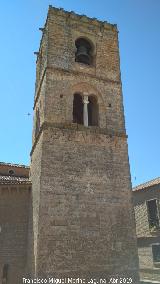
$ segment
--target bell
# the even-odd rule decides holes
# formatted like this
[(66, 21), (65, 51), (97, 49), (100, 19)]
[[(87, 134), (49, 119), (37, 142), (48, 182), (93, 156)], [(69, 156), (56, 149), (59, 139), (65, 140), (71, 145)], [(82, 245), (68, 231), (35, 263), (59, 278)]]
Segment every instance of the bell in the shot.
[(90, 57), (87, 47), (84, 45), (79, 45), (77, 48), (76, 57), (76, 61), (81, 63), (88, 64), (89, 66), (90, 62)]

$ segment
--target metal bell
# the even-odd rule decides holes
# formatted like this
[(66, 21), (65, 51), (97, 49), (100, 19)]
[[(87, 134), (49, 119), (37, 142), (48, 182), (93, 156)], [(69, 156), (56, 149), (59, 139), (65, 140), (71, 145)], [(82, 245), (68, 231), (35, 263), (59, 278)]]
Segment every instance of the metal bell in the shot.
[(79, 62), (84, 63), (89, 65), (90, 63), (90, 57), (89, 52), (86, 46), (84, 45), (79, 45), (77, 48), (76, 57), (76, 61)]

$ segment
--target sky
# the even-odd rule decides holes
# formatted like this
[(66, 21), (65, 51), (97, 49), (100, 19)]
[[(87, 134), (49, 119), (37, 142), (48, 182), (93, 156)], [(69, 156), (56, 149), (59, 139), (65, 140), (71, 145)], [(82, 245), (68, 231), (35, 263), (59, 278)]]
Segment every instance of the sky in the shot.
[(30, 154), (32, 143), (33, 101), (35, 86), (35, 67), (36, 59), (34, 52), (38, 50), (41, 37), (40, 27), (44, 25), (49, 5), (57, 7), (61, 7), (68, 11), (72, 11), (92, 17), (118, 25), (119, 33), (120, 59), (124, 106), (125, 114), (126, 128), (128, 136), (129, 156), (132, 180), (132, 185), (134, 186), (160, 176), (160, 68), (160, 0), (81, 0), (77, 1), (73, 0), (30, 0), (24, 1), (20, 0), (8, 1), (2, 0), (0, 8), (0, 33), (1, 37), (0, 52), (0, 77), (1, 81), (0, 96), (0, 161), (30, 165)]

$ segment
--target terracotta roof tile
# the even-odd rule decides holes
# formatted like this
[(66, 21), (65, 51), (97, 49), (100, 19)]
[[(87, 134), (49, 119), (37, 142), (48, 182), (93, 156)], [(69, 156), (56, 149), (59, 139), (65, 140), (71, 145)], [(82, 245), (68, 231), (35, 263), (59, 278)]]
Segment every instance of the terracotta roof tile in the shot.
[(29, 166), (18, 164), (10, 163), (0, 162), (0, 165), (9, 166), (13, 167), (12, 166), (14, 167), (23, 168), (29, 168)]
[(31, 180), (30, 182), (29, 178), (22, 177), (12, 176), (8, 176), (0, 175), (0, 184), (31, 184)]
[(139, 185), (133, 188), (133, 191), (139, 191), (137, 190), (147, 189), (147, 188), (152, 186), (157, 185), (159, 184), (160, 186), (160, 177), (154, 179)]

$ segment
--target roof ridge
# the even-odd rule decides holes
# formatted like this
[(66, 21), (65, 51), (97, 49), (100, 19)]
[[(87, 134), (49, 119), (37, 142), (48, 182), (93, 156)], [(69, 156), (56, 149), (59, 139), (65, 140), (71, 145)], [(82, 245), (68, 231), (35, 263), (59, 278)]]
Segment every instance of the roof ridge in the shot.
[(30, 168), (30, 166), (25, 165), (21, 164), (17, 164), (4, 162), (0, 162), (0, 165), (2, 165), (6, 166), (4, 165), (8, 166), (6, 165), (11, 166), (24, 168)]
[(155, 178), (146, 182), (140, 184), (132, 188), (133, 192), (134, 191), (146, 188), (147, 187), (154, 186), (152, 185), (160, 184), (160, 177), (156, 177), (158, 178)]

